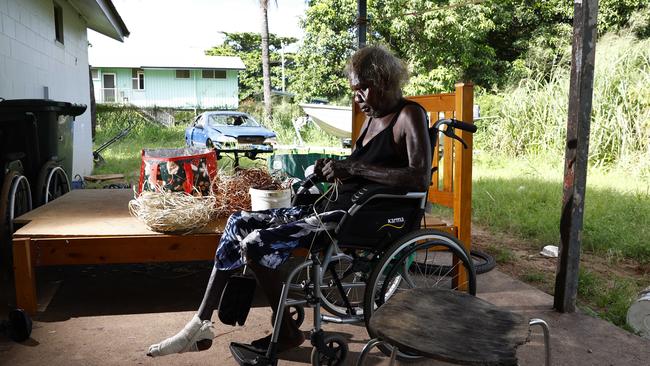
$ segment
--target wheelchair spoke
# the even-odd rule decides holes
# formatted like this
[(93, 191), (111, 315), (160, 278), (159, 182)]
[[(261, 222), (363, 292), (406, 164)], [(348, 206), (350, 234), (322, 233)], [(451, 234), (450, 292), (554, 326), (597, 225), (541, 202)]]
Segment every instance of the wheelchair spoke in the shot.
[[(396, 242), (381, 255), (367, 283), (364, 304), (364, 316), (367, 327), (374, 312), (396, 293), (413, 288), (439, 288), (466, 291), (474, 296), (476, 289), (476, 280), (472, 262), (462, 244), (455, 238), (445, 233), (431, 229), (422, 229), (406, 235)], [(399, 350), (398, 357), (407, 360), (416, 360), (420, 356)], [(378, 345), (382, 351), (389, 356), (391, 350), (387, 347)], [(369, 335), (373, 338), (379, 336), (371, 332), (369, 328)]]

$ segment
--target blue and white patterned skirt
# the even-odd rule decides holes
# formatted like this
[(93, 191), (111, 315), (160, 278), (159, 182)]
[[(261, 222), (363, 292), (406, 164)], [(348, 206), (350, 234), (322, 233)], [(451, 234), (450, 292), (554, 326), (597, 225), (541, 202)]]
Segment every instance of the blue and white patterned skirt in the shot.
[(313, 239), (316, 234), (325, 230), (334, 230), (346, 212), (342, 210), (329, 211), (318, 214), (314, 212), (313, 205), (308, 205), (258, 211), (239, 211), (232, 214), (227, 222), (215, 255), (215, 267), (219, 270), (230, 270), (239, 268), (249, 261), (254, 261), (273, 270), (286, 261), (292, 250), (299, 247), (308, 248), (312, 245)]

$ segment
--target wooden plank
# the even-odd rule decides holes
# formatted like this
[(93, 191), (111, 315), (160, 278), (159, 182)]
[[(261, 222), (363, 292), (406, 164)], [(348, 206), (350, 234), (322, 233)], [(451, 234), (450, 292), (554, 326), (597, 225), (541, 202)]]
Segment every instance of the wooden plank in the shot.
[(443, 221), (440, 217), (431, 215), (430, 213), (425, 213), (424, 218), (423, 216), (422, 222), (423, 226), (426, 222), (426, 227), (435, 226), (443, 226), (447, 225), (447, 223)]
[[(453, 207), (454, 215), (454, 224), (458, 229), (458, 238), (464, 245), (467, 250), (471, 251), (471, 221), (472, 165), (472, 151), (473, 143), (472, 134), (463, 130), (457, 129), (456, 134), (467, 143), (468, 148), (464, 149), (461, 143), (457, 141), (455, 143), (454, 176), (454, 203)], [(457, 119), (469, 123), (473, 123), (473, 84), (469, 83), (458, 83), (456, 86), (456, 115)], [(464, 271), (460, 271), (460, 275), (458, 280), (461, 284), (466, 282)]]
[(454, 192), (448, 192), (436, 191), (430, 190), (428, 198), (429, 201), (435, 204), (438, 204), (450, 208), (454, 208)]
[(84, 176), (84, 179), (92, 182), (109, 180), (118, 179), (123, 179), (125, 175), (121, 174), (104, 174), (100, 175), (94, 175)]
[(34, 268), (32, 261), (33, 257), (31, 244), (29, 239), (13, 239), (14, 275), (17, 307), (23, 309), (30, 314), (35, 314), (37, 310), (37, 303), (36, 284)]
[[(62, 237), (91, 236), (157, 236), (165, 234), (152, 231), (136, 218), (130, 215), (128, 208), (128, 203), (133, 197), (133, 192), (129, 189), (89, 189), (87, 190), (74, 190), (67, 194), (17, 218), (15, 223), (26, 225), (15, 232), (14, 237), (29, 237), (33, 238), (57, 236)], [(225, 224), (226, 218), (217, 218), (203, 228), (197, 230), (196, 233), (221, 233)]]
[(40, 239), (32, 240), (36, 266), (63, 265), (96, 264), (141, 263), (183, 261), (212, 260), (219, 242), (220, 236), (216, 234), (205, 235), (178, 236), (171, 236), (167, 235), (157, 236), (100, 237), (58, 239)]
[[(455, 106), (454, 97), (454, 93), (443, 93), (439, 94), (435, 94), (415, 96), (410, 96), (406, 97), (406, 99), (414, 101), (418, 103), (424, 107), (428, 111), (453, 111)], [(437, 118), (432, 115), (431, 118)]]
[(575, 312), (579, 273), (580, 251), (583, 222), (583, 216), (588, 160), (588, 150), (592, 105), (598, 6), (598, 0), (574, 1), (573, 42), (567, 128), (562, 208), (560, 226), (561, 242), (555, 288), (554, 307), (561, 312)]

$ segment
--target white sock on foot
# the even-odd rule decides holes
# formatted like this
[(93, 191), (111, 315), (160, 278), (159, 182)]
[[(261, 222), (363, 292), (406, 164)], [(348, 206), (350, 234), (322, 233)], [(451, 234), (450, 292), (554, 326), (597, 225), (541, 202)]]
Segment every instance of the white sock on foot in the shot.
[(179, 333), (156, 344), (150, 345), (147, 355), (153, 357), (162, 356), (176, 353), (180, 353), (198, 351), (196, 342), (201, 340), (208, 339), (212, 340), (214, 337), (212, 321), (208, 320), (201, 321), (196, 314), (192, 319)]

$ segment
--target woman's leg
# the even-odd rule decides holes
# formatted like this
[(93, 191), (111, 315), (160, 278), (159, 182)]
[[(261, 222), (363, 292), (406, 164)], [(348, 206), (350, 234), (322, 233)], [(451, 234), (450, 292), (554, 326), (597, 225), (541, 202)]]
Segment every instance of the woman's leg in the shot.
[[(274, 313), (277, 312), (283, 284), (286, 279), (286, 275), (275, 268), (284, 262), (292, 250), (299, 246), (307, 248), (314, 244), (319, 246), (323, 243), (314, 243), (314, 236), (320, 232), (334, 229), (345, 213), (344, 211), (331, 211), (316, 215), (307, 215), (297, 220), (278, 226), (266, 229), (256, 230), (242, 240), (241, 247), (246, 253), (247, 263), (256, 275), (259, 284), (265, 294)], [(284, 311), (278, 341), (278, 351), (286, 350), (300, 345), (304, 340), (304, 336), (290, 316), (288, 311)], [(256, 349), (267, 349), (271, 339), (271, 335), (251, 342)]]
[[(260, 287), (264, 292), (273, 311), (273, 314), (277, 314), (278, 306), (281, 295), (283, 282), (286, 280), (285, 274), (281, 271), (274, 269), (270, 269), (251, 261), (249, 266), (255, 274)], [(296, 347), (302, 344), (305, 339), (303, 334), (294, 321), (290, 317), (289, 311), (284, 311), (278, 341), (278, 350), (279, 352)], [(271, 335), (265, 337), (252, 342), (252, 345), (260, 349), (267, 349), (271, 339)]]
[(233, 271), (221, 271), (214, 266), (203, 299), (197, 313), (183, 329), (175, 335), (149, 347), (147, 355), (153, 357), (162, 356), (177, 353), (181, 353), (191, 351), (202, 351), (211, 347), (214, 334), (212, 330), (213, 326), (210, 319), (214, 310), (218, 308), (219, 301), (224, 288)]

